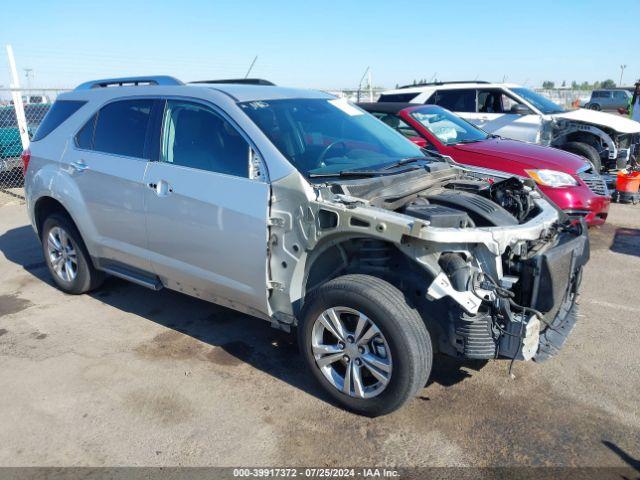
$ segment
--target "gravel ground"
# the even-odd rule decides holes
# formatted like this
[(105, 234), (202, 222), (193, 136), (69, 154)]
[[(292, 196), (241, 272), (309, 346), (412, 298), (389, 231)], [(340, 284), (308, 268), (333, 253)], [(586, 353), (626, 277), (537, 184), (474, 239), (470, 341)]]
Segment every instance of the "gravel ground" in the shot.
[(92, 295), (66, 296), (51, 286), (36, 237), (27, 222), (23, 204), (0, 206), (0, 466), (187, 466), (287, 465), (504, 466), (622, 466), (640, 468), (640, 423), (638, 394), (640, 387), (638, 284), (640, 269), (640, 206), (613, 205), (607, 226), (592, 230), (592, 258), (584, 275), (580, 320), (561, 355), (543, 364), (516, 363), (514, 380), (508, 376), (506, 361), (460, 364), (439, 357), (429, 385), (401, 411), (378, 419), (362, 418), (334, 407), (305, 374), (292, 337), (271, 329), (266, 323), (171, 291), (154, 292), (113, 278)]

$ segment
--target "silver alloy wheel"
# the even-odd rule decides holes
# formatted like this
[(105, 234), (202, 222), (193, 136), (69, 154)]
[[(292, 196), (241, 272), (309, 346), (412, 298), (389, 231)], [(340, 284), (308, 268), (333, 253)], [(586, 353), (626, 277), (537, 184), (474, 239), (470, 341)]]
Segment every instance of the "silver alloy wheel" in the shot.
[(78, 268), (76, 251), (71, 241), (69, 236), (63, 228), (56, 226), (49, 231), (47, 238), (47, 251), (50, 263), (56, 275), (62, 280), (66, 282), (71, 282), (76, 278)]
[(352, 397), (359, 398), (370, 398), (378, 395), (388, 386), (392, 372), (392, 361), (390, 348), (383, 334), (371, 319), (362, 313), (347, 307), (334, 307), (326, 310), (315, 320), (311, 334), (312, 350), (316, 364), (326, 379), (338, 390)]

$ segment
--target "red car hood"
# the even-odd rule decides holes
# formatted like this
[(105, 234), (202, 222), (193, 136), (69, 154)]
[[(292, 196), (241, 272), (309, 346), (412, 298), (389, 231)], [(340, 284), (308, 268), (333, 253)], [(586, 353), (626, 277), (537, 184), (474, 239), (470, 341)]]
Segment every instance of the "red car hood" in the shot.
[[(451, 147), (457, 151), (485, 156), (488, 162), (490, 158), (504, 160), (509, 166), (508, 172), (518, 174), (524, 174), (524, 169), (551, 169), (573, 174), (585, 166), (586, 162), (582, 157), (556, 149), (513, 140), (498, 138), (494, 138), (479, 142), (455, 145)], [(503, 162), (499, 169), (505, 170)]]

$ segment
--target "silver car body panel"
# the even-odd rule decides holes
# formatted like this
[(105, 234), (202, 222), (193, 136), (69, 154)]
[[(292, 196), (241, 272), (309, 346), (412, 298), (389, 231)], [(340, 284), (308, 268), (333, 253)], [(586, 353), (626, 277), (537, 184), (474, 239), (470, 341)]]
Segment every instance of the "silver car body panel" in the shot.
[[(236, 103), (281, 98), (334, 98), (324, 93), (267, 86), (202, 84), (177, 86), (140, 86), (79, 90), (60, 95), (59, 100), (84, 100), (88, 103), (45, 138), (31, 145), (31, 164), (25, 181), (28, 210), (35, 228), (34, 206), (42, 196), (57, 199), (72, 216), (93, 258), (109, 258), (157, 275), (165, 286), (282, 324), (294, 324), (297, 309), (304, 299), (306, 274), (315, 260), (332, 245), (351, 238), (376, 238), (392, 244), (437, 280), (443, 277), (436, 258), (444, 251), (459, 252), (474, 261), (477, 268), (502, 279), (500, 255), (509, 247), (516, 250), (520, 243), (541, 238), (558, 219), (558, 212), (540, 196), (534, 198), (541, 212), (529, 222), (517, 226), (456, 229), (430, 227), (428, 222), (370, 205), (366, 201), (334, 195), (327, 189), (309, 183), (289, 162), (246, 115)], [(255, 180), (147, 161), (81, 151), (71, 139), (93, 113), (111, 100), (143, 97), (188, 99), (209, 104), (223, 112), (248, 140), (267, 172)], [(454, 293), (449, 283), (432, 284), (428, 294), (435, 298), (447, 294), (469, 312), (476, 312), (480, 298), (473, 292)], [(335, 217), (335, 227), (323, 228), (318, 218), (321, 212)], [(80, 171), (71, 164), (82, 161), (88, 168)], [(115, 187), (104, 188), (108, 182)]]

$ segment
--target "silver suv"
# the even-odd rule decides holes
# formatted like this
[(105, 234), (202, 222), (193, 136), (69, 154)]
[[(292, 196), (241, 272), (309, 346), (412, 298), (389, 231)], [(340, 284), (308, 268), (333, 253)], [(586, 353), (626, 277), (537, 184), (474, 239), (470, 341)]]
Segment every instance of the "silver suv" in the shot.
[(169, 288), (259, 317), (286, 331), (296, 327), (302, 357), (322, 387), (347, 408), (366, 415), (382, 415), (400, 407), (427, 383), (436, 351), (463, 359), (546, 359), (562, 346), (577, 317), (575, 304), (582, 268), (589, 256), (585, 224), (571, 222), (524, 179), (499, 177), (497, 172), (463, 170), (447, 159), (430, 157), (398, 133), (354, 105), (325, 93), (276, 87), (263, 81), (255, 85), (207, 82), (187, 85), (169, 76), (102, 80), (86, 83), (57, 99), (24, 155), (28, 211), (54, 282), (66, 293), (79, 294), (97, 288), (107, 273), (153, 289)]

